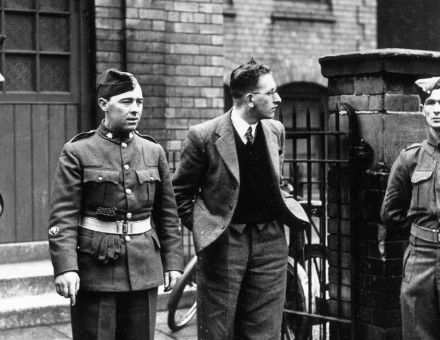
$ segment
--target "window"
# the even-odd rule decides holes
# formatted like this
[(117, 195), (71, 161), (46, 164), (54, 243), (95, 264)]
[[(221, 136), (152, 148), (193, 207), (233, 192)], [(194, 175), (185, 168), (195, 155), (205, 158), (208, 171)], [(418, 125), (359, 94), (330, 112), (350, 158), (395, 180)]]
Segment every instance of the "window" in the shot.
[(51, 95), (55, 94), (62, 95), (70, 95), (74, 74), (71, 70), (76, 58), (72, 55), (71, 26), (72, 8), (75, 0), (0, 0), (0, 31), (7, 36), (4, 47), (0, 54), (0, 72), (7, 79), (0, 87), (0, 93), (5, 95), (22, 93), (38, 95), (42, 94)]

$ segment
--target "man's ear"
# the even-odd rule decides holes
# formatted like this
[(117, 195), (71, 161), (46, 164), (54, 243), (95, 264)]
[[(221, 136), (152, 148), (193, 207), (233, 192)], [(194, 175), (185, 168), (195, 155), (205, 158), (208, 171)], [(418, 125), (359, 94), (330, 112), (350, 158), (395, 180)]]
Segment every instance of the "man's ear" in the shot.
[(253, 95), (252, 93), (248, 93), (246, 96), (246, 101), (249, 107), (253, 108), (254, 106), (254, 100)]
[(108, 108), (107, 107), (108, 102), (105, 98), (101, 97), (98, 100), (98, 104), (100, 108), (103, 112), (107, 112)]

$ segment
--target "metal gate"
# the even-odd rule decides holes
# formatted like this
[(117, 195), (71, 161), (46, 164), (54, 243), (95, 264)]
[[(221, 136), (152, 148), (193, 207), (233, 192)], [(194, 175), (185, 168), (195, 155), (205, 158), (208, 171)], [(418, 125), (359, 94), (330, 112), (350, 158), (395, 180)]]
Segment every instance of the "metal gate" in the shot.
[(286, 126), (286, 156), (283, 171), (285, 178), (292, 185), (291, 190), (296, 199), (303, 205), (311, 220), (311, 227), (304, 232), (290, 232), (290, 250), (285, 311), (283, 318), (283, 339), (356, 339), (356, 321), (358, 313), (357, 293), (358, 261), (355, 228), (351, 228), (357, 221), (358, 212), (360, 175), (369, 155), (368, 148), (359, 136), (355, 111), (346, 104), (342, 110), (328, 116), (323, 108), (318, 112), (312, 112), (310, 107), (298, 113), (295, 107), (290, 112), (280, 112), (279, 118)]

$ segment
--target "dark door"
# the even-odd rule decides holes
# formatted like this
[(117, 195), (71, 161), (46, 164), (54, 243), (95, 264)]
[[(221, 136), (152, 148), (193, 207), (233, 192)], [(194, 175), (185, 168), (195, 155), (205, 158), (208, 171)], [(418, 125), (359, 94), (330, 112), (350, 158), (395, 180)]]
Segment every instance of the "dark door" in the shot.
[(56, 164), (63, 144), (80, 130), (90, 128), (89, 106), (91, 93), (88, 79), (90, 72), (88, 53), (90, 34), (84, 27), (92, 27), (88, 0), (0, 0), (0, 29), (7, 37), (4, 48), (0, 53), (0, 71), (7, 79), (0, 86), (0, 158), (0, 190), (5, 201), (5, 211), (0, 222), (0, 242), (13, 242), (43, 240), (47, 239), (47, 225), (51, 188)]

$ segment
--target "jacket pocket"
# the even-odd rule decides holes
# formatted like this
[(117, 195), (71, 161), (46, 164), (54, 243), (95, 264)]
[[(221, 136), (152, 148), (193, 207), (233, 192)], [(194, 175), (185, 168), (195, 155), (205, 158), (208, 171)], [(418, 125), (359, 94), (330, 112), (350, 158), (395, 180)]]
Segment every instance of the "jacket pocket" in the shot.
[(94, 168), (85, 168), (83, 173), (84, 195), (83, 194), (85, 205), (91, 207), (113, 207), (117, 189), (120, 182), (120, 175), (119, 171), (98, 169)]
[(138, 193), (140, 198), (147, 203), (148, 206), (152, 206), (154, 202), (155, 193), (156, 191), (156, 187), (161, 181), (159, 174), (158, 168), (147, 168), (149, 169), (136, 170), (136, 174), (138, 179), (139, 185), (139, 191)]
[(413, 173), (411, 178), (411, 182), (413, 187), (412, 192), (412, 206), (426, 209), (430, 205), (430, 200), (434, 198), (433, 173), (434, 172), (432, 169), (428, 169), (424, 170), (416, 168)]

